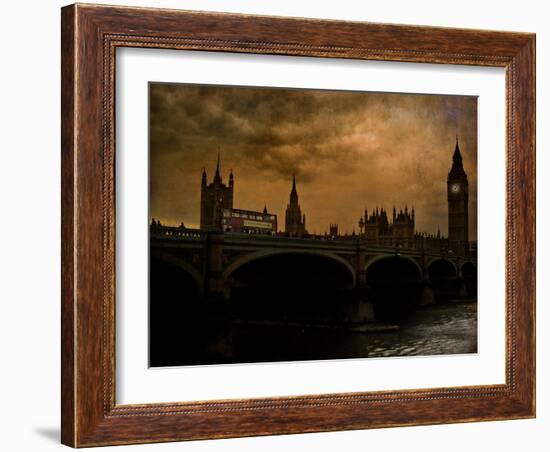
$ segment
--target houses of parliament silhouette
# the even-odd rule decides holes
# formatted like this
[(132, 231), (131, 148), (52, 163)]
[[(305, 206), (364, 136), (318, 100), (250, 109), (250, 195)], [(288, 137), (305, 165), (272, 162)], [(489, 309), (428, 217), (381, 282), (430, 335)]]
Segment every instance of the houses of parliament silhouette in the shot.
[[(447, 240), (452, 248), (468, 246), (469, 237), (468, 230), (468, 178), (464, 168), (457, 135), (451, 166), (447, 179), (448, 225), (448, 233), (446, 239), (438, 229), (437, 234), (418, 233), (415, 228), (415, 212), (414, 207), (409, 210), (407, 205), (398, 211), (394, 206), (390, 215), (385, 208), (375, 208), (369, 213), (366, 208), (358, 221), (359, 235), (372, 242), (387, 243), (400, 242), (405, 244), (421, 239)], [(227, 184), (225, 184), (220, 174), (220, 158), (219, 153), (213, 181), (208, 184), (206, 170), (203, 169), (201, 184), (200, 209), (200, 229), (206, 231), (211, 230), (229, 232), (239, 232), (253, 234), (265, 234), (304, 238), (311, 237), (306, 228), (306, 216), (300, 207), (295, 175), (294, 176), (285, 215), (284, 231), (278, 231), (277, 214), (268, 212), (267, 206), (261, 211), (256, 211), (234, 208), (234, 197), (235, 179), (231, 169)], [(338, 224), (329, 224), (329, 231), (324, 235), (333, 238), (349, 237), (349, 235), (341, 236), (338, 231)], [(350, 236), (356, 236), (355, 232)]]

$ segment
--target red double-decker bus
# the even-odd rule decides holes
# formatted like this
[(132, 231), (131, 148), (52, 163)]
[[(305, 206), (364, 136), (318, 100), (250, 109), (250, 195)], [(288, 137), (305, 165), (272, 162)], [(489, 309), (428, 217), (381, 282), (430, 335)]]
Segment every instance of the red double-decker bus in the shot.
[(265, 208), (263, 212), (252, 211), (240, 209), (222, 209), (222, 226), (224, 231), (231, 232), (237, 232), (255, 234), (264, 234), (273, 235), (277, 233), (277, 216), (274, 214), (268, 213)]

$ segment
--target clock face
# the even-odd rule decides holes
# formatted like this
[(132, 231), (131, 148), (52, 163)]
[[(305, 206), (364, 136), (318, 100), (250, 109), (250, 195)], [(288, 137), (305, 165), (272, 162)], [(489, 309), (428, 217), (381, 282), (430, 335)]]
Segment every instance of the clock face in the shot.
[(451, 192), (456, 194), (460, 192), (460, 184), (456, 183), (455, 183), (451, 185)]

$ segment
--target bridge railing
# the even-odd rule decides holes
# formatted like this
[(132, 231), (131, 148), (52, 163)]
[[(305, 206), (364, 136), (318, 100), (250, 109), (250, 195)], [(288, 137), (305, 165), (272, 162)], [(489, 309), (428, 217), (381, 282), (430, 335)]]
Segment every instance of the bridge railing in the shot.
[(230, 232), (226, 232), (225, 235), (226, 239), (240, 241), (244, 241), (250, 243), (260, 243), (258, 242), (269, 243), (288, 244), (290, 247), (293, 244), (304, 244), (319, 245), (324, 247), (335, 248), (340, 247), (353, 248), (357, 246), (357, 242), (350, 239), (346, 240), (333, 240), (324, 236), (315, 235), (310, 235), (303, 237), (299, 237), (275, 234), (253, 234)]
[(182, 227), (177, 227), (158, 225), (150, 225), (150, 230), (151, 236), (163, 237), (186, 238), (198, 238), (200, 239), (206, 237), (206, 232), (198, 229), (193, 229)]
[[(305, 241), (314, 242), (322, 242), (328, 246), (348, 245), (359, 246), (365, 246), (371, 248), (389, 248), (397, 250), (413, 250), (436, 254), (473, 258), (477, 257), (477, 242), (452, 242), (445, 238), (418, 234), (412, 237), (367, 237), (363, 235), (344, 235), (332, 236), (327, 234), (319, 235), (310, 234), (304, 237), (295, 237), (284, 235), (255, 234), (232, 232), (225, 232), (224, 235), (228, 238), (255, 242), (268, 241), (301, 242)], [(207, 231), (182, 227), (175, 227), (156, 224), (150, 224), (151, 236), (164, 238), (185, 239), (204, 239), (209, 235)]]

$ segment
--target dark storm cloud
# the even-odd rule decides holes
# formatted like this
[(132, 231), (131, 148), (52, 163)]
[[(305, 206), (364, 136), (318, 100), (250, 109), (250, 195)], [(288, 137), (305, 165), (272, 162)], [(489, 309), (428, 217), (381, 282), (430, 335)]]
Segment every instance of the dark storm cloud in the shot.
[(150, 84), (151, 215), (173, 222), (184, 220), (190, 225), (198, 224), (198, 200), (202, 167), (206, 166), (210, 180), (217, 152), (221, 152), (224, 178), (232, 166), (235, 174), (235, 206), (259, 210), (265, 203), (282, 219), (292, 176), (297, 175), (301, 205), (307, 214), (309, 229), (319, 232), (326, 230), (329, 222), (338, 222), (343, 230), (351, 231), (365, 206), (369, 207), (414, 204), (417, 212), (417, 229), (435, 232), (438, 226), (446, 232), (446, 179), (455, 142), (455, 134), (459, 134), (466, 170), (469, 174), (471, 203), (471, 230), (475, 238), (477, 111), (477, 100), (472, 97), (281, 89)]
[(316, 176), (310, 161), (322, 162), (338, 160), (342, 163), (353, 158), (356, 149), (347, 147), (340, 149), (327, 148), (327, 144), (339, 138), (338, 130), (352, 129), (357, 121), (351, 114), (363, 107), (364, 101), (353, 98), (343, 98), (335, 93), (312, 93), (293, 90), (278, 90), (229, 88), (214, 88), (199, 86), (151, 85), (151, 139), (152, 149), (167, 152), (203, 153), (209, 149), (223, 148), (224, 155), (234, 146), (238, 147), (243, 157), (262, 170), (274, 172), (276, 176), (288, 177), (295, 173), (308, 178)]

